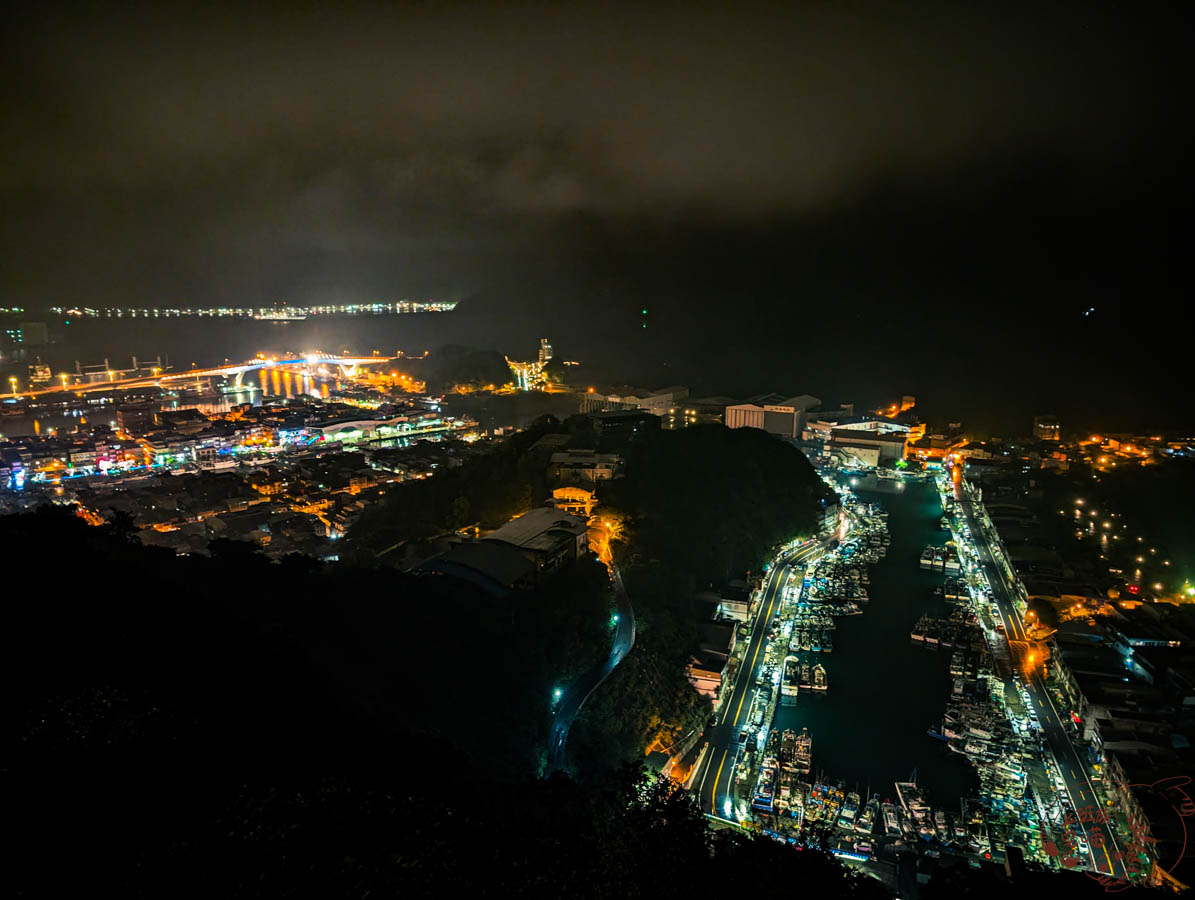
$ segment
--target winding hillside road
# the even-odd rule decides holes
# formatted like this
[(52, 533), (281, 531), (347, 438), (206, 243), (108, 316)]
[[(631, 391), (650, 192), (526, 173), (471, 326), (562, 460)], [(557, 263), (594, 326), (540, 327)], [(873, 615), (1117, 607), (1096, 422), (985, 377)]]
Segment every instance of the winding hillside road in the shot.
[(548, 754), (545, 775), (565, 768), (565, 750), (569, 729), (591, 694), (610, 674), (632, 648), (635, 640), (635, 621), (633, 608), (624, 586), (619, 568), (615, 564), (612, 568), (616, 596), (617, 622), (613, 644), (607, 659), (593, 668), (567, 689), (558, 704), (549, 735)]

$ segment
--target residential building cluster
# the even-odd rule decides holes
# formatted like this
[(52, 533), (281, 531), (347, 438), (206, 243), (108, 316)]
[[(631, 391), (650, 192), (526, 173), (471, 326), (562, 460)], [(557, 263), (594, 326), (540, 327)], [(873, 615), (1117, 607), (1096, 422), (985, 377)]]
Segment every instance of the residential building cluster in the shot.
[(601, 392), (591, 389), (581, 396), (580, 412), (594, 416), (615, 417), (636, 412), (653, 416), (656, 423), (642, 422), (643, 427), (674, 429), (706, 424), (723, 424), (730, 428), (757, 428), (799, 445), (814, 462), (849, 468), (870, 468), (912, 458), (941, 459), (949, 450), (966, 442), (961, 433), (927, 435), (926, 428), (914, 414), (915, 397), (908, 395), (888, 409), (856, 416), (853, 404), (832, 407), (813, 395), (759, 394), (740, 401), (725, 396), (690, 398), (688, 388), (675, 385), (654, 390), (628, 389), (624, 392)]
[(499, 596), (516, 589), (533, 586), (584, 555), (609, 536), (595, 511), (599, 506), (600, 485), (624, 476), (624, 460), (620, 454), (566, 446), (572, 439), (570, 434), (554, 433), (541, 436), (527, 451), (530, 458), (543, 467), (544, 481), (550, 493), (542, 506), (535, 507), (495, 530), (483, 532), (477, 527), (467, 528), (452, 537), (435, 541), (424, 547), (409, 545), (396, 564), (419, 575), (460, 578)]
[(109, 399), (89, 398), (72, 431), (61, 428), (0, 441), (0, 513), (32, 509), (46, 503), (77, 504), (81, 514), (97, 525), (121, 513), (129, 516), (144, 542), (184, 553), (203, 552), (213, 538), (249, 540), (273, 558), (295, 552), (326, 558), (333, 551), (327, 542), (338, 539), (390, 483), (432, 475), (439, 467), (458, 465), (473, 449), (468, 441), (443, 439), (474, 437), (471, 421), (451, 419), (427, 402), (373, 402), (370, 410), (356, 403), (310, 397), (270, 398), (263, 405), (239, 404), (217, 413), (186, 406), (163, 405), (163, 396), (156, 390)]

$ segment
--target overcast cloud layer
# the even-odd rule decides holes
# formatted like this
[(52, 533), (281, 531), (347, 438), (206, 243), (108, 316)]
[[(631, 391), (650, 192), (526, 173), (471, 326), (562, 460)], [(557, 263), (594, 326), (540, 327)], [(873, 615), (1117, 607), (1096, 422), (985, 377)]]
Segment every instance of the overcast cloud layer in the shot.
[(160, 9), (18, 24), (8, 34), (3, 190), (81, 188), (180, 190), (252, 184), (265, 196), (337, 213), (358, 202), (354, 190), (397, 202), (455, 191), (458, 201), (497, 211), (705, 211), (732, 214), (799, 210), (836, 201), (881, 171), (925, 168), (960, 159), (1050, 151), (1081, 164), (1106, 164), (1153, 155), (1176, 160), (1173, 140), (1186, 112), (1171, 101), (1187, 69), (1184, 30), (1161, 28), (1156, 13), (1104, 12), (1090, 4), (1054, 5), (1047, 15), (1019, 13), (1003, 3), (984, 13), (956, 3), (931, 12), (890, 3), (852, 12), (848, 4), (787, 14), (761, 9), (651, 11), (541, 4), (497, 11), (438, 5), (397, 11), (370, 7), (272, 15), (211, 11), (180, 16)]
[[(440, 3), (384, 7), (336, 5), (275, 13), (205, 5), (182, 13), (155, 6), (70, 16), (40, 6), (6, 22), (1, 46), (0, 305), (320, 302), (467, 296), (494, 318), (452, 338), (507, 345), (586, 321), (576, 352), (620, 364), (625, 328), (648, 302), (669, 325), (655, 331), (671, 348), (626, 352), (634, 360), (700, 347), (703, 367), (725, 334), (767, 336), (780, 316), (816, 328), (850, 327), (898, 365), (908, 352), (892, 348), (893, 323), (905, 323), (913, 341), (941, 309), (983, 310), (993, 355), (1024, 344), (1025, 324), (1042, 315), (1062, 337), (1079, 309), (1100, 305), (1100, 341), (1156, 328), (1138, 315), (1186, 292), (1185, 248), (1171, 214), (1188, 206), (1190, 33), (1179, 7), (1090, 4), (804, 4), (797, 11), (759, 5), (541, 4), (487, 6)], [(800, 375), (818, 378), (843, 360), (829, 351)], [(762, 353), (776, 382), (790, 372), (787, 355)], [(1061, 340), (1051, 351), (1079, 359), (1080, 343)]]

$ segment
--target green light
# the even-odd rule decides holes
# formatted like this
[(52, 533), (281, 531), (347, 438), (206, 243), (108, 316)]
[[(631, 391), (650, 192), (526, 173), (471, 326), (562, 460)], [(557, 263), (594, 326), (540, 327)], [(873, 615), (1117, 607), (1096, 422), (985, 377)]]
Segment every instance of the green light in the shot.
[(641, 311), (643, 315), (646, 315), (647, 313), (647, 309), (645, 308)]

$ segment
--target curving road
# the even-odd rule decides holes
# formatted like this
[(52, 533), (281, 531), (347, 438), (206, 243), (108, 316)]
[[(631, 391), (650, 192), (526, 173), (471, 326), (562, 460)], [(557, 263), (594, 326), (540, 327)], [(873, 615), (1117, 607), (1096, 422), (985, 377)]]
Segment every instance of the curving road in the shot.
[(564, 769), (566, 742), (571, 725), (591, 694), (610, 674), (632, 648), (635, 640), (635, 624), (634, 611), (617, 565), (612, 565), (613, 579), (616, 592), (616, 606), (618, 618), (612, 647), (606, 660), (593, 668), (567, 689), (558, 704), (549, 734), (548, 754), (545, 774)]
[(747, 699), (753, 690), (756, 676), (762, 661), (762, 652), (773, 616), (778, 612), (781, 589), (793, 565), (802, 565), (823, 552), (830, 539), (806, 545), (785, 558), (777, 560), (764, 584), (761, 598), (752, 620), (747, 648), (728, 697), (715, 722), (705, 733), (708, 747), (701, 764), (701, 770), (693, 780), (701, 807), (706, 812), (721, 817), (733, 819), (733, 778), (741, 745), (739, 738), (750, 711), (750, 704)]
[[(1076, 811), (1088, 809), (1099, 810), (1102, 806), (1083, 760), (1064, 721), (1070, 712), (1060, 710), (1038, 670), (1025, 680), (1049, 751), (1054, 758)], [(1009, 640), (1026, 641), (1028, 637), (1015, 604), (1016, 585), (992, 550), (994, 540), (973, 499), (960, 485), (955, 485), (955, 497), (967, 520), (971, 533), (971, 540), (988, 575), (988, 580)], [(1125, 867), (1120, 859), (1115, 836), (1107, 826), (1095, 821), (1082, 821), (1083, 816), (1076, 824), (1088, 844), (1086, 869), (1120, 880), (1126, 879)]]

